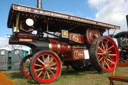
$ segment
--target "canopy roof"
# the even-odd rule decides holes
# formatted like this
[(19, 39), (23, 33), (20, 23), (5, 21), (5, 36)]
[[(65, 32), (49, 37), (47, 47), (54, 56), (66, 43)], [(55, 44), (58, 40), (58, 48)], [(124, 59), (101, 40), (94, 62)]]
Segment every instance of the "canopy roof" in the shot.
[(124, 32), (120, 32), (115, 35), (114, 38), (124, 37), (128, 37), (128, 31), (122, 31)]
[(51, 27), (55, 27), (54, 30), (59, 29), (57, 28), (61, 28), (61, 26), (67, 26), (64, 28), (68, 28), (65, 30), (70, 30), (68, 29), (74, 26), (74, 25), (83, 26), (87, 26), (95, 28), (106, 29), (120, 29), (120, 27), (118, 26), (105, 23), (92, 20), (78, 17), (69, 15), (56, 12), (46, 10), (37, 8), (30, 7), (21, 5), (13, 4), (12, 4), (9, 15), (8, 22), (8, 27), (11, 28), (12, 28), (13, 24), (13, 22), (14, 22), (16, 18), (16, 15), (19, 11), (22, 17), (24, 14), (27, 18), (28, 16), (31, 17), (36, 17), (41, 19), (42, 17), (46, 26), (46, 22), (50, 23)]

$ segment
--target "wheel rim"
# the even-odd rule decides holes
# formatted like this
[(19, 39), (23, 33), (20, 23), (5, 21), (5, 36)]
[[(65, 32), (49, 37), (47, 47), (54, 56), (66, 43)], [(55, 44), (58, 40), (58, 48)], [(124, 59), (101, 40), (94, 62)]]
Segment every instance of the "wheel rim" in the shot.
[(34, 76), (35, 76), (37, 80), (43, 83), (49, 83), (56, 80), (60, 74), (61, 70), (61, 65), (60, 61), (56, 55), (50, 52), (43, 52), (38, 55), (36, 57), (33, 62), (32, 68)]
[(114, 68), (115, 62), (118, 62), (119, 60), (119, 54), (118, 49), (115, 43), (111, 38), (107, 37), (103, 37), (98, 44), (98, 51), (97, 49), (98, 56), (98, 60), (103, 69), (108, 72), (112, 72)]
[(22, 71), (25, 76), (29, 78), (31, 78), (30, 73), (29, 67), (30, 65), (30, 59), (32, 56), (31, 54), (30, 56), (26, 56), (24, 61), (22, 65)]

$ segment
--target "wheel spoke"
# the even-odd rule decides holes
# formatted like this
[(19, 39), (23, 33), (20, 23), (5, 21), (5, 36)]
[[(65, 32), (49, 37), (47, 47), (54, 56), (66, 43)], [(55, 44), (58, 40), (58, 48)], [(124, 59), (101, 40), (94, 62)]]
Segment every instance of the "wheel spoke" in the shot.
[(53, 70), (58, 70), (55, 68), (50, 68)]
[(109, 46), (107, 45), (109, 41), (108, 39), (105, 44), (105, 47)]
[(107, 58), (108, 61), (114, 64), (116, 64), (114, 62)]
[(25, 69), (25, 71), (29, 71), (29, 69)]
[(99, 60), (99, 63), (102, 59), (103, 61), (103, 57), (102, 56)]
[(46, 76), (46, 72), (47, 72), (46, 70), (43, 77), (44, 80)]
[(27, 74), (29, 75), (30, 74), (29, 70)]
[(105, 47), (102, 41), (101, 45), (102, 43), (103, 50), (105, 50)]
[(113, 45), (106, 50), (108, 51), (115, 46), (113, 46)]
[(42, 55), (42, 59), (45, 64), (45, 62), (44, 55)]
[(108, 56), (116, 56), (116, 54), (108, 54)]
[(109, 69), (110, 69), (110, 68), (107, 62), (105, 60), (105, 63)]
[(43, 62), (38, 58), (37, 60), (41, 62), (39, 63), (42, 63), (44, 66), (44, 62)]
[(36, 64), (35, 65), (35, 66), (42, 67), (42, 65)]
[(98, 55), (104, 55), (104, 53), (98, 53)]
[(107, 52), (111, 53), (111, 49), (110, 51)]
[(52, 74), (53, 75), (55, 74), (51, 71), (53, 70), (49, 70)]
[(47, 75), (49, 80), (50, 78), (50, 76), (47, 70)]
[(109, 65), (109, 61), (107, 59), (107, 56), (105, 59), (107, 64), (108, 63)]
[(44, 71), (40, 71), (40, 73), (36, 76), (40, 77), (40, 76), (43, 72)]
[(27, 61), (24, 63), (27, 63), (29, 65), (31, 63)]
[(110, 56), (106, 56), (111, 60), (112, 58)]
[(26, 67), (30, 67), (28, 66), (23, 66)]
[(99, 49), (103, 52), (104, 52), (103, 49), (98, 46)]
[(104, 68), (105, 59), (102, 61), (102, 65)]
[(48, 54), (47, 61), (48, 63), (49, 61), (49, 56)]
[(108, 45), (106, 45), (106, 52), (108, 48)]
[(56, 65), (56, 61), (55, 63), (51, 64), (51, 66), (55, 66)]
[(55, 59), (52, 58), (49, 63), (49, 64)]
[(41, 68), (39, 69), (34, 70), (36, 71), (36, 72), (44, 69), (45, 68)]

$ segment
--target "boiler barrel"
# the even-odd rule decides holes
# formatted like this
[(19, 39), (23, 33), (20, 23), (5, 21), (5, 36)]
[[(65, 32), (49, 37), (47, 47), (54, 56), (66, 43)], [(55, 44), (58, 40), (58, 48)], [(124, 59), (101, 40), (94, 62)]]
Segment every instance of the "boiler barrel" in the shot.
[(66, 43), (59, 43), (58, 41), (54, 40), (48, 40), (50, 41), (49, 45), (49, 49), (57, 53), (57, 54), (61, 54), (66, 53), (70, 51), (71, 51), (71, 46)]

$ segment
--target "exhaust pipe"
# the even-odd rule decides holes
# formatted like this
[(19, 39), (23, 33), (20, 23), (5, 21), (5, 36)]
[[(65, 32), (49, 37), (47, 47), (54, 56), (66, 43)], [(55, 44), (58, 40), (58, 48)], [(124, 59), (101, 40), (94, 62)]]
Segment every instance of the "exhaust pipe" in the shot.
[(42, 9), (42, 0), (37, 0), (37, 8), (38, 8)]

